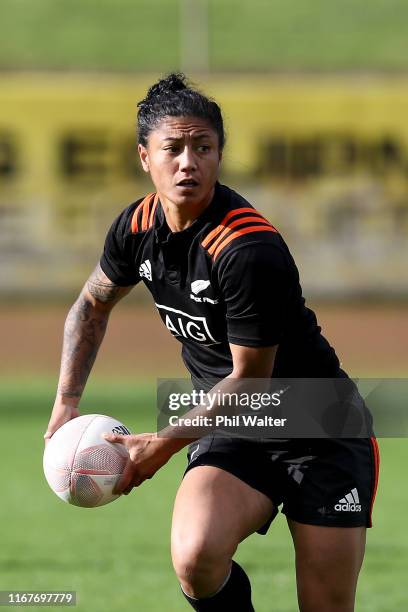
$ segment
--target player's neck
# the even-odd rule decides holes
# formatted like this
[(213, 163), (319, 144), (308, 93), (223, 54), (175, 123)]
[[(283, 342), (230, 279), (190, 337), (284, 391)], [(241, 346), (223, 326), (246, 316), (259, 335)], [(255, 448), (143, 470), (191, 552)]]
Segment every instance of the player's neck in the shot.
[(188, 228), (204, 211), (212, 201), (214, 193), (214, 189), (212, 189), (210, 193), (203, 199), (197, 202), (174, 203), (164, 196), (159, 195), (160, 202), (166, 219), (167, 224), (171, 232), (178, 232)]

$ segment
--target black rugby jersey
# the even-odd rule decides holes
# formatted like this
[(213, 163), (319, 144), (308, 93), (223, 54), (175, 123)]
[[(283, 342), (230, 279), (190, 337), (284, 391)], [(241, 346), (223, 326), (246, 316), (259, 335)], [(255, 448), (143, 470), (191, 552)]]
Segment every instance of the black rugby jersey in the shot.
[(213, 200), (201, 215), (186, 230), (170, 232), (157, 194), (151, 194), (129, 206), (116, 218), (107, 235), (100, 263), (102, 269), (111, 281), (120, 286), (136, 285), (142, 279), (150, 292), (167, 330), (182, 344), (183, 361), (193, 378), (223, 378), (232, 372), (232, 361), (229, 343), (251, 347), (278, 345), (273, 375), (279, 377), (333, 377), (339, 372), (339, 362), (333, 349), (322, 335), (314, 313), (305, 306), (296, 266), (287, 246), (278, 231), (240, 195), (227, 187), (217, 183)]

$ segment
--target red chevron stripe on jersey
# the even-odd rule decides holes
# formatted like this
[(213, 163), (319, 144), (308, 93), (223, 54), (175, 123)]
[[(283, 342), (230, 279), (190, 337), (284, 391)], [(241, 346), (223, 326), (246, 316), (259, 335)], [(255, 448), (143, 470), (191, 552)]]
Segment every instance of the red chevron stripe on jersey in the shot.
[(209, 233), (205, 239), (201, 243), (205, 249), (214, 237), (215, 238), (224, 230), (227, 225), (229, 225), (228, 221), (233, 217), (243, 213), (249, 213), (255, 216), (262, 218), (265, 223), (269, 223), (253, 208), (247, 207), (242, 207), (244, 208), (235, 209), (231, 211), (225, 216), (217, 227)]
[(258, 219), (257, 216), (246, 216), (238, 219), (229, 223), (224, 229), (218, 237), (209, 248), (208, 251), (211, 255), (214, 253), (218, 246), (225, 238), (233, 228), (242, 225), (250, 223), (258, 223), (263, 225), (267, 225), (268, 227), (272, 227), (260, 214)]
[(157, 206), (158, 200), (158, 194), (152, 193), (146, 196), (142, 201), (136, 208), (133, 215), (132, 219), (131, 224), (132, 233), (136, 233), (140, 231), (145, 231), (151, 227), (153, 223), (154, 215)]
[[(248, 233), (263, 231), (271, 231), (277, 233), (277, 231), (259, 212), (252, 208), (246, 207), (230, 211), (222, 220), (220, 224), (213, 230), (206, 237), (200, 244), (205, 248), (212, 242), (208, 249), (209, 254), (213, 256), (214, 262), (220, 253), (230, 242), (239, 237)], [(237, 227), (246, 224), (251, 224), (251, 225), (236, 231), (232, 233), (233, 228)], [(251, 215), (233, 220), (233, 217), (244, 213)]]
[(231, 241), (244, 235), (249, 233), (253, 233), (263, 231), (272, 232), (277, 233), (277, 230), (272, 225), (268, 224), (269, 225), (253, 226), (243, 228), (234, 232), (224, 239), (221, 243), (217, 248), (213, 254), (213, 260), (215, 260), (221, 252)]
[(156, 193), (153, 201), (153, 205), (152, 205), (150, 214), (148, 226), (149, 228), (152, 227), (154, 219), (154, 217), (158, 202), (159, 198), (157, 193)]

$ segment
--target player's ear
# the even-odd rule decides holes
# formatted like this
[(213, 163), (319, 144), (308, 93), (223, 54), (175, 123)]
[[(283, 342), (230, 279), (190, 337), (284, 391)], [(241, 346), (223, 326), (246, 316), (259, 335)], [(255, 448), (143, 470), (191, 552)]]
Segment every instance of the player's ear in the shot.
[(149, 165), (149, 159), (148, 152), (145, 146), (139, 143), (138, 147), (138, 151), (142, 166), (143, 170), (148, 174), (150, 170)]

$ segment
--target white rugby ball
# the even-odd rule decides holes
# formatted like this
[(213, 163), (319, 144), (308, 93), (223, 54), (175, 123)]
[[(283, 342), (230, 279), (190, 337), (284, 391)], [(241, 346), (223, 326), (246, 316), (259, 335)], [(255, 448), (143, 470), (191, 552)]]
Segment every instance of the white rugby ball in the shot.
[(129, 456), (125, 447), (118, 443), (111, 443), (101, 438), (104, 432), (122, 434), (126, 435), (131, 433), (120, 421), (104, 415), (92, 414), (77, 417), (69, 421), (56, 431), (47, 444), (44, 452), (43, 465), (46, 480), (53, 491), (65, 502), (82, 507), (94, 507), (104, 505), (119, 498), (111, 492), (123, 471)]

